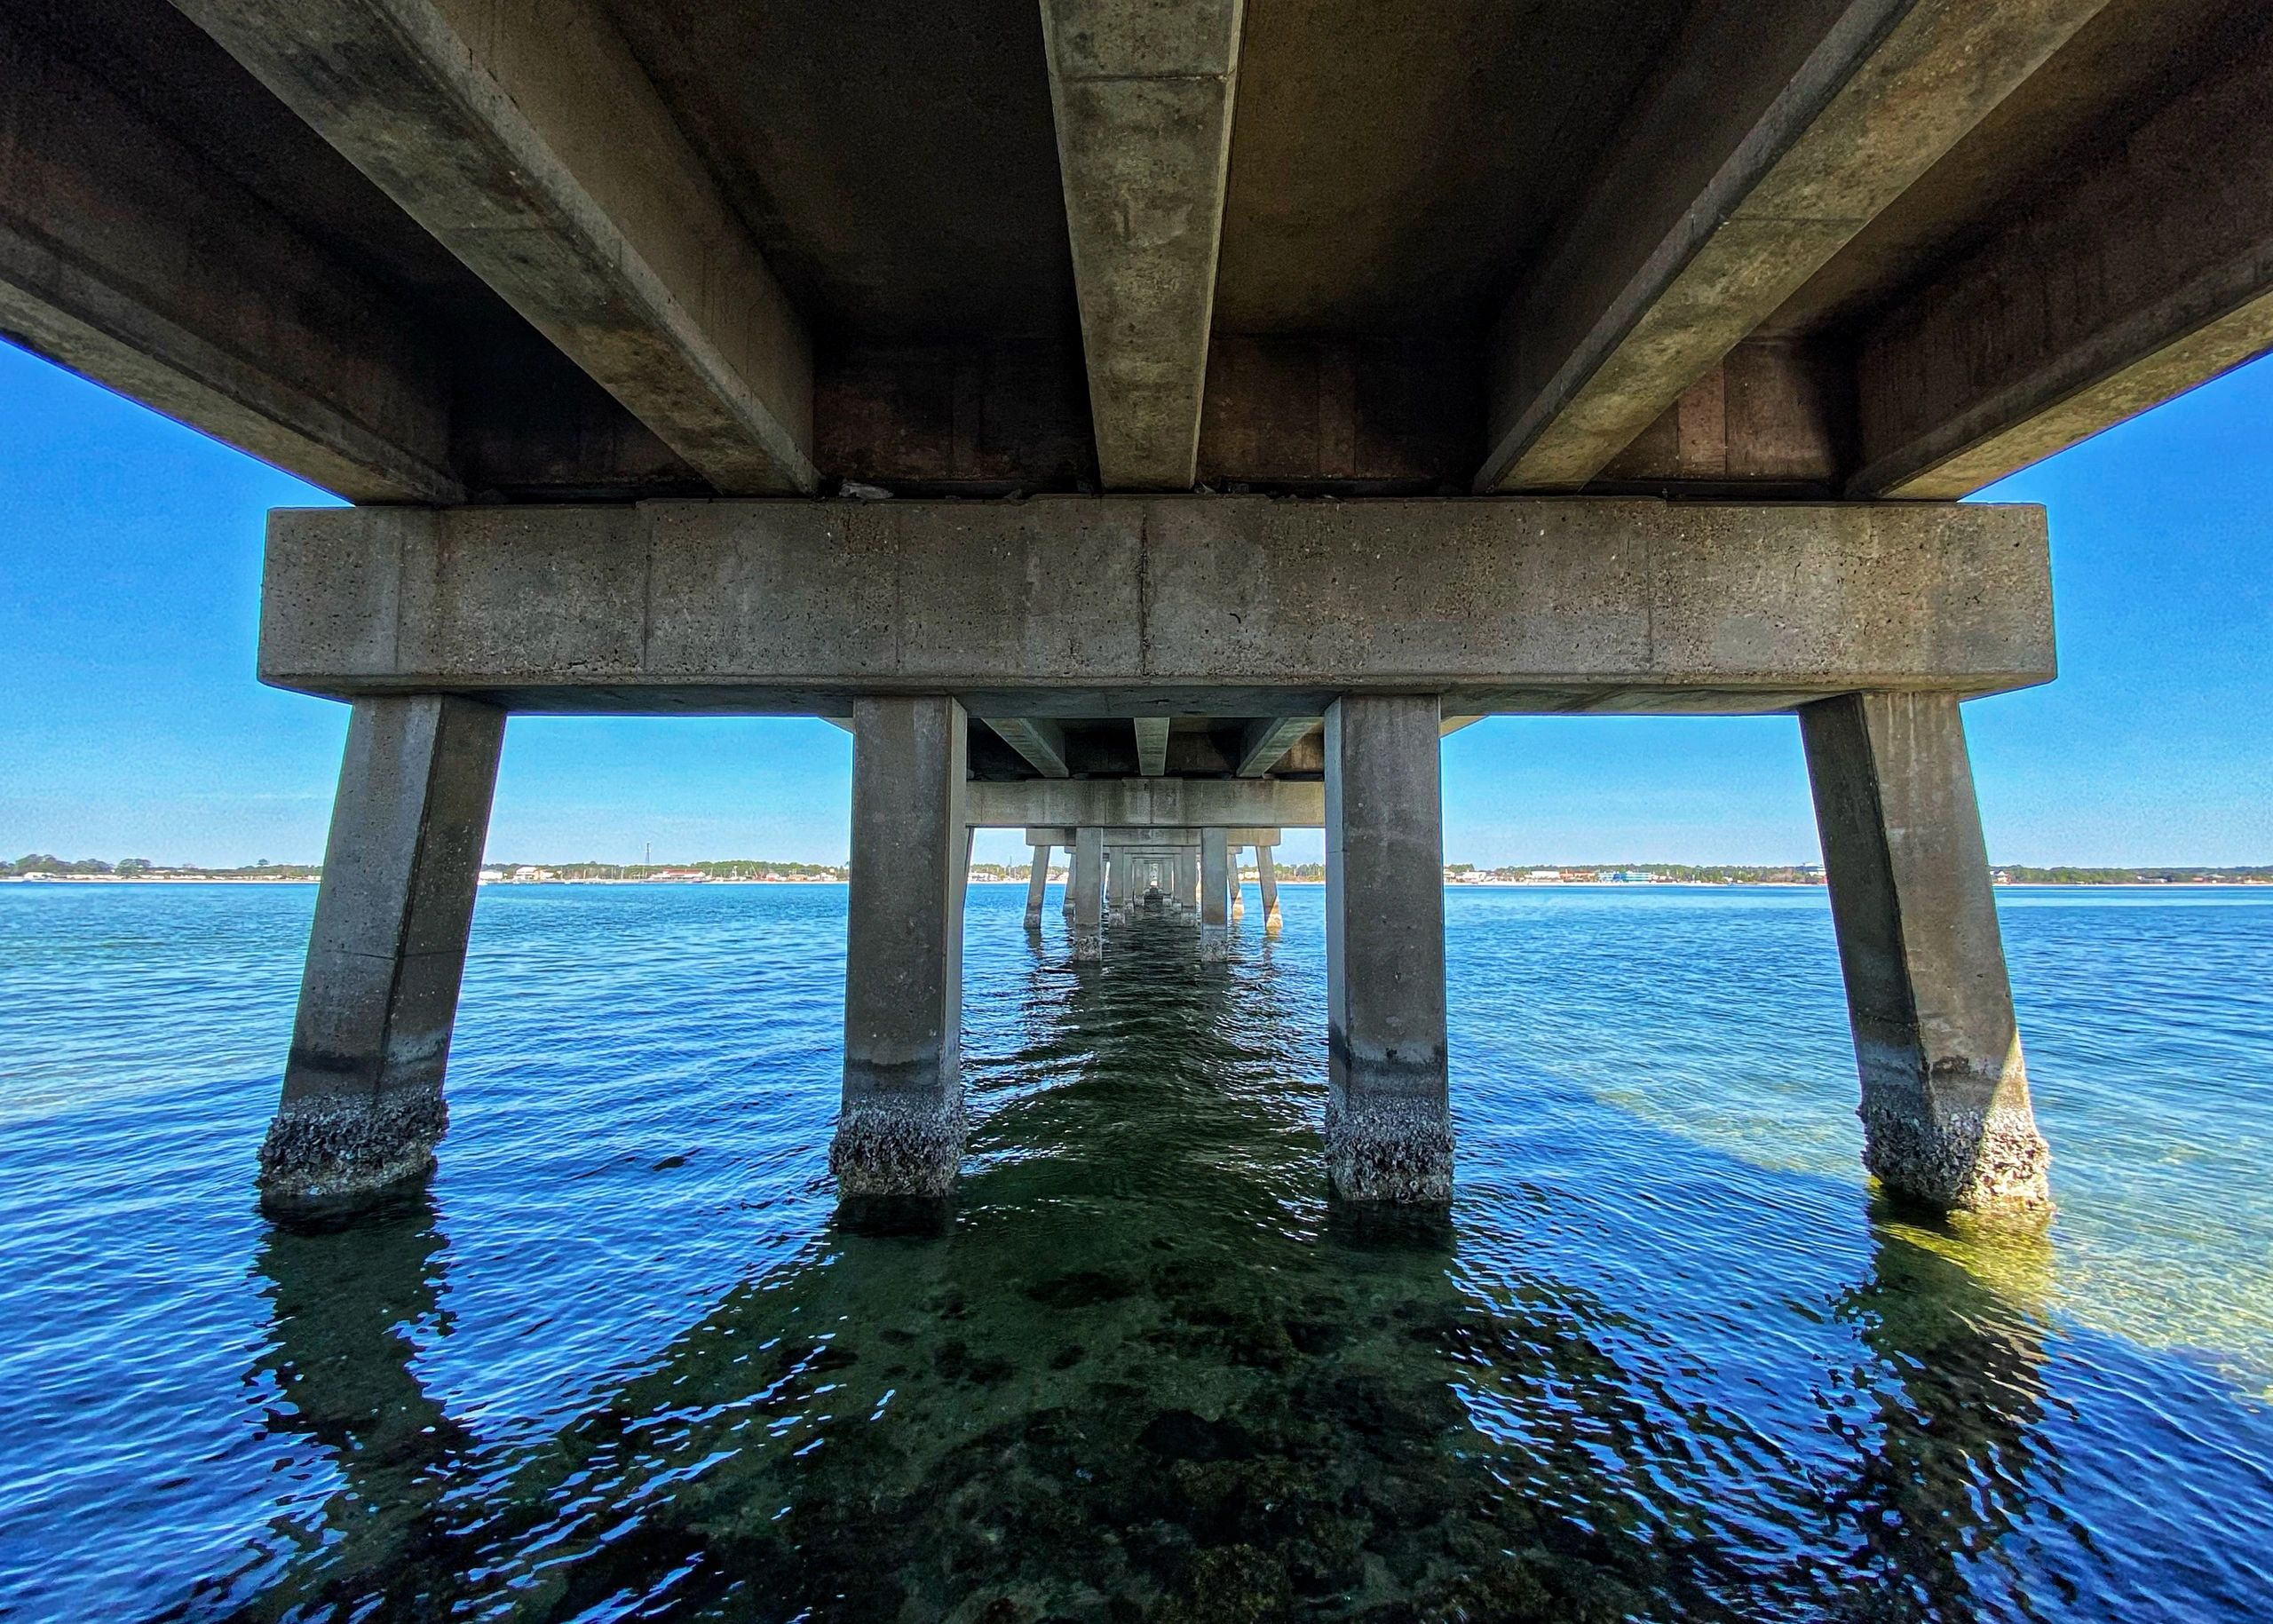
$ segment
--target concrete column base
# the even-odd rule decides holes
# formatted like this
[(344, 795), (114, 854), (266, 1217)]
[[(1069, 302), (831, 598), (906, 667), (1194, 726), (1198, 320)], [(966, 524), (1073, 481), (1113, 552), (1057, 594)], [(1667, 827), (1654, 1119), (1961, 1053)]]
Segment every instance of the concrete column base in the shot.
[(1892, 693), (1842, 695), (1800, 709), (1861, 1083), (1865, 1166), (1892, 1196), (1943, 1212), (1965, 1211), (2006, 1222), (2036, 1224), (2049, 1217), (2048, 1149), (2034, 1123), (1958, 701), (1947, 693)]
[(828, 1164), (841, 1199), (905, 1196), (939, 1197), (953, 1193), (968, 1132), (960, 1093), (945, 1100), (934, 1095), (873, 1094), (845, 1104), (829, 1151)]
[(1326, 1152), (1329, 1181), (1334, 1194), (1345, 1200), (1443, 1205), (1452, 1200), (1454, 1141), (1447, 1106), (1442, 1097), (1406, 1097), (1350, 1088), (1346, 1078), (1330, 1091), (1326, 1121)]
[(263, 1206), (281, 1213), (351, 1204), (428, 1173), (447, 1122), (442, 1091), (505, 719), (498, 708), (454, 696), (412, 695), (357, 701), (352, 714), (279, 1109), (259, 1153), (258, 1185)]
[(1212, 828), (1201, 830), (1200, 852), (1200, 956), (1203, 963), (1220, 963), (1229, 956), (1228, 905), (1229, 889), (1229, 847), (1224, 829)]
[(1328, 1027), (1327, 1164), (1333, 1188), (1345, 1200), (1432, 1204), (1450, 1201), (1454, 1145), (1449, 1112), (1439, 766), (1440, 706), (1430, 697), (1349, 696), (1329, 708), (1326, 722)]
[(855, 702), (851, 875), (848, 904), (846, 1007), (842, 1106), (828, 1161), (842, 1199), (945, 1196), (953, 1190), (965, 1138), (960, 1050), (962, 927), (970, 836), (963, 815), (966, 719), (962, 706), (949, 698), (862, 699)]
[(1936, 1105), (1900, 1063), (1874, 1066), (1865, 1059), (1860, 1117), (1865, 1129), (1865, 1168), (1893, 1194), (1945, 1212), (1964, 1211), (2034, 1223), (2048, 1218), (2054, 1209), (2048, 1185), (2050, 1150), (2025, 1104), (2017, 1109), (1994, 1101), (1996, 1079), (1976, 1079), (1953, 1089), (1945, 1076), (1935, 1092), (1963, 1094), (1989, 1104)]
[(354, 1203), (431, 1173), (437, 1162), (436, 1150), (447, 1128), (447, 1107), (439, 1083), (363, 1100), (318, 1098), (286, 1105), (273, 1119), (258, 1154), (258, 1185), (265, 1206), (282, 1210)]
[(1072, 957), (1078, 962), (1100, 961), (1103, 955), (1103, 907), (1104, 860), (1103, 831), (1097, 828), (1077, 829), (1068, 883), (1074, 898), (1071, 932)]

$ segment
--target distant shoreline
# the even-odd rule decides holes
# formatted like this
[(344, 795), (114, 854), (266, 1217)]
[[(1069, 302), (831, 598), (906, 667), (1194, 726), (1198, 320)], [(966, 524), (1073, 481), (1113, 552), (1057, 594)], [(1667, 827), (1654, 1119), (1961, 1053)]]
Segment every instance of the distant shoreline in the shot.
[[(269, 876), (257, 874), (201, 873), (141, 875), (0, 875), (0, 885), (67, 886), (79, 885), (312, 885), (321, 883), (321, 875), (295, 874)], [(1602, 881), (1446, 880), (1446, 890), (1596, 890), (1626, 891), (1678, 889), (1743, 889), (1816, 891), (1826, 889), (1821, 882), (1669, 880)], [(587, 878), (535, 881), (484, 880), (482, 889), (510, 888), (778, 885), (781, 886), (843, 885), (844, 879), (705, 877), (701, 879), (674, 878)], [(1997, 881), (1995, 889), (2165, 890), (2273, 888), (2273, 877), (2244, 879), (2078, 881)], [(970, 885), (1027, 886), (1027, 877), (973, 878)], [(1277, 882), (1282, 887), (1319, 887), (1325, 881), (1280, 876)], [(1061, 876), (1049, 883), (1062, 885)]]

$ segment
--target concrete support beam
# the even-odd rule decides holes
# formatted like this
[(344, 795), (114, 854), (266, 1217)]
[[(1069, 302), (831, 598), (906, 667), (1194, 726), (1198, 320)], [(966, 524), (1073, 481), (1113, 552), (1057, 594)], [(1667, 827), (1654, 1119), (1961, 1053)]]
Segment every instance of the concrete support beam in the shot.
[(0, 333), (115, 392), (319, 486), (356, 501), (451, 503), (465, 494), (450, 465), (450, 375), (414, 315), (376, 281), (335, 258), (106, 83), (51, 49), (29, 23), (0, 16)]
[(1044, 844), (1034, 847), (1031, 853), (1029, 883), (1024, 917), (1025, 925), (1031, 930), (1039, 930), (1041, 922), (1052, 845)]
[(1257, 847), (1257, 865), (1260, 898), (1263, 912), (1263, 925), (1267, 935), (1279, 935), (1283, 926), (1275, 873), (1273, 844), (1266, 842)]
[(1323, 827), (1326, 814), (1324, 788), (1318, 781), (1258, 780), (1091, 779), (970, 783), (966, 798), (966, 815), (977, 828), (1173, 828)]
[(1249, 724), (1241, 741), (1236, 775), (1246, 779), (1263, 776), (1278, 766), (1295, 743), (1320, 725), (1319, 718), (1303, 717), (1277, 717), (1258, 718)]
[(1240, 878), (1239, 844), (1233, 841), (1228, 847), (1228, 877), (1230, 898), (1229, 918), (1235, 923), (1243, 919), (1246, 912), (1243, 889)]
[[(985, 714), (1096, 717), (1167, 706), (1219, 716), (1317, 716), (1334, 693), (1425, 692), (1445, 695), (1447, 711), (1768, 711), (1845, 690), (1921, 688), (1978, 694), (2047, 680), (2054, 671), (2049, 572), (2041, 511), (1961, 504), (1722, 505), (1620, 498), (1325, 503), (1221, 497), (1042, 498), (1019, 503), (653, 502), (624, 507), (280, 511), (271, 519), (259, 669), (272, 684), (339, 697), (404, 691), (464, 691), (527, 709), (836, 714), (858, 693), (952, 693)], [(1100, 822), (1195, 821), (1136, 815)], [(1305, 822), (1266, 812), (1239, 822)]]
[(1165, 773), (1167, 749), (1171, 720), (1167, 717), (1147, 716), (1133, 718), (1139, 772), (1144, 777), (1157, 778)]
[(1858, 349), (1861, 467), (1849, 487), (1857, 495), (1960, 497), (2187, 390), (2273, 346), (2273, 202), (2264, 178), (2273, 169), (2273, 30), (2269, 30), (2092, 162), (2032, 193), (2028, 211), (1868, 330)]
[(952, 1191), (963, 1145), (965, 1124), (960, 1055), (962, 928), (970, 835), (960, 806), (966, 774), (967, 720), (962, 708), (950, 698), (862, 699), (852, 708), (855, 736), (849, 899), (843, 1105), (828, 1161), (842, 1197), (943, 1197)]
[(1187, 490), (1194, 484), (1243, 17), (1242, 0), (1041, 0), (1070, 242), (1081, 319), (1100, 474), (1108, 490)]
[(1865, 1165), (1893, 1194), (1934, 1208), (2037, 1222), (2048, 1215), (2047, 1150), (2033, 1120), (1959, 706), (1949, 695), (1856, 694), (1815, 703), (1800, 711), (1861, 1077)]
[(551, 0), (541, 6), (483, 0), (176, 0), (226, 50), (723, 494), (812, 490), (812, 348), (801, 321), (733, 208), (606, 15), (591, 0)]
[(1200, 847), (1201, 953), (1202, 961), (1222, 960), (1228, 951), (1228, 904), (1231, 882), (1228, 844), (1224, 828), (1202, 829)]
[(986, 725), (1045, 778), (1067, 778), (1063, 726), (1049, 718), (988, 718)]
[(1102, 957), (1102, 893), (1104, 879), (1104, 855), (1102, 830), (1091, 826), (1077, 830), (1069, 885), (1073, 896), (1073, 957), (1077, 961), (1094, 961)]
[[(1107, 846), (1133, 848), (1149, 858), (1165, 849), (1197, 845), (1200, 832), (1195, 828), (1165, 828), (1155, 826), (1106, 827), (1101, 833)], [(1227, 839), (1234, 845), (1275, 845), (1282, 838), (1282, 830), (1275, 827), (1232, 827), (1227, 829)], [(1029, 845), (1047, 844), (1070, 847), (1075, 832), (1065, 825), (1042, 828), (1030, 827), (1024, 833)]]
[(505, 720), (503, 710), (462, 698), (430, 695), (360, 701), (352, 709), (280, 1106), (261, 1150), (259, 1181), (264, 1204), (285, 1211), (354, 1200), (426, 1172), (447, 1121), (442, 1089)]
[(1710, 1), (1696, 9), (1623, 124), (1623, 133), (1500, 320), (1493, 339), (1489, 454), (1474, 484), (1478, 491), (1578, 489), (1594, 477), (2087, 22), (2105, 0), (2024, 0), (1988, 6), (1973, 0)]
[(1437, 701), (1422, 696), (1352, 696), (1328, 709), (1326, 724), (1327, 828), (1327, 891), (1329, 1090), (1326, 1131), (1329, 1175), (1335, 1192), (1349, 1200), (1433, 1203), (1451, 1199), (1453, 1144), (1449, 1114)]

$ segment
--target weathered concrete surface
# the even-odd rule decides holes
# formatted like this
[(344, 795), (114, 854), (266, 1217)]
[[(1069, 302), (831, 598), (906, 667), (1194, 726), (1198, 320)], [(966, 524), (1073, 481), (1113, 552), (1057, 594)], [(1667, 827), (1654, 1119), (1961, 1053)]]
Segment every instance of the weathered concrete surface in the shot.
[(1757, 0), (1716, 0), (1696, 9), (1592, 177), (1586, 195), (1501, 317), (1494, 337), (1490, 452), (1475, 482), (1478, 490), (1578, 488), (1603, 469), (2094, 16), (2105, 0), (2016, 0), (1988, 7), (1966, 0), (1785, 0), (1766, 15)]
[(1352, 696), (1327, 710), (1327, 916), (1329, 1090), (1326, 1127), (1327, 1167), (1334, 1191), (1347, 1200), (1430, 1203), (1451, 1199), (1453, 1145), (1448, 1103), (1438, 706), (1432, 697)]
[(1152, 0), (1135, 7), (1113, 0), (1041, 0), (1067, 221), (1081, 314), (1100, 473), (1108, 490), (1188, 490), (1194, 483), (1242, 25), (1243, 0)]
[(1267, 842), (1257, 845), (1258, 882), (1266, 934), (1279, 934), (1283, 924), (1275, 873), (1273, 843)]
[(966, 716), (950, 698), (862, 699), (856, 703), (842, 1113), (828, 1159), (841, 1197), (940, 1197), (951, 1192), (962, 1153), (965, 1129), (960, 1051), (962, 922), (970, 840), (960, 802), (965, 783)]
[[(1197, 829), (1209, 828), (1322, 828), (1325, 818), (1324, 786), (1315, 781), (1261, 780), (1097, 779), (970, 783), (966, 792), (965, 814), (976, 828), (1067, 828)], [(1173, 837), (1167, 844), (1187, 844)]]
[(1857, 369), (1862, 466), (1849, 486), (1852, 495), (1960, 497), (2203, 382), (2273, 345), (2273, 202), (2264, 178), (2273, 169), (2273, 28), (2252, 44), (2107, 152), (2030, 197), (2031, 207), (1971, 255), (1885, 316), (1864, 338)]
[(1232, 882), (1226, 832), (1222, 827), (1202, 829), (1199, 852), (1200, 866), (1200, 955), (1203, 961), (1219, 961), (1228, 954), (1229, 891)]
[(812, 350), (802, 322), (709, 170), (608, 20), (587, 0), (549, 0), (542, 8), (506, 0), (177, 0), (178, 6), (723, 493), (812, 490)]
[(1068, 886), (1073, 895), (1072, 956), (1077, 961), (1093, 961), (1103, 957), (1102, 911), (1104, 875), (1104, 847), (1101, 829), (1092, 827), (1077, 829)]
[(280, 1108), (260, 1152), (259, 1187), (265, 1205), (285, 1210), (355, 1200), (427, 1171), (447, 1121), (442, 1089), (505, 719), (502, 710), (462, 698), (429, 695), (359, 701), (352, 714)]
[(1838, 691), (1921, 688), (1978, 694), (2048, 680), (2054, 670), (2048, 564), (2040, 509), (1958, 504), (1715, 505), (1589, 498), (1330, 503), (1207, 496), (959, 503), (653, 502), (625, 508), (281, 511), (270, 521), (260, 672), (272, 684), (336, 696), (418, 690), (467, 691), (529, 709), (767, 711), (842, 715), (851, 694), (946, 691), (993, 715), (1105, 717), (1160, 703), (1226, 716), (1316, 715), (1343, 692), (1434, 692), (1453, 715), (1526, 710), (1770, 711)]
[(454, 503), (465, 494), (450, 464), (450, 384), (447, 364), (416, 315), (377, 280), (336, 258), (96, 74), (42, 41), (26, 20), (0, 15), (0, 75), (8, 103), (0, 122), (0, 333), (170, 416), (354, 501)]
[(1860, 1073), (1866, 1166), (1892, 1193), (1931, 1207), (2037, 1223), (2049, 1214), (2047, 1146), (2034, 1124), (1958, 702), (1946, 695), (1859, 694), (1818, 702), (1800, 712)]
[(1228, 844), (1229, 918), (1234, 923), (1243, 920), (1246, 911), (1243, 888), (1240, 882), (1240, 858), (1241, 845), (1234, 837)]

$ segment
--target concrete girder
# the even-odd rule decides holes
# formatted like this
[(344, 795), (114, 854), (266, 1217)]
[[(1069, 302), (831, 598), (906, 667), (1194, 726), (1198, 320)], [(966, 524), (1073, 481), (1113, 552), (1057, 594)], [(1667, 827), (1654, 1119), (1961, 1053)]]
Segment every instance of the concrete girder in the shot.
[(1188, 490), (1194, 482), (1223, 218), (1244, 0), (1041, 0), (1061, 173), (1080, 311), (1100, 475), (1108, 490)]
[(1242, 739), (1237, 773), (1241, 778), (1259, 778), (1273, 770), (1297, 741), (1322, 725), (1320, 717), (1285, 717), (1255, 719), (1247, 725)]
[(1998, 234), (1879, 321), (1863, 338), (1857, 365), (1862, 467), (1848, 486), (1852, 495), (1960, 497), (2207, 380), (2273, 346), (2273, 205), (2264, 178), (2273, 169), (2273, 29), (2267, 30), (2091, 163), (2066, 174)]
[(1792, 0), (1766, 19), (1757, 0), (1712, 0), (1696, 10), (1579, 203), (1503, 313), (1494, 331), (1488, 457), (1474, 481), (1477, 491), (1577, 489), (1589, 481), (2095, 14), (2106, 0), (1856, 0), (1833, 6)]
[(988, 726), (1044, 777), (1063, 778), (1068, 776), (1063, 727), (1049, 718), (985, 718)]
[(1454, 715), (1540, 710), (1761, 712), (1860, 688), (1987, 693), (2049, 680), (2055, 669), (2047, 552), (2040, 509), (1966, 504), (1707, 505), (1618, 498), (1306, 502), (1199, 495), (1181, 498), (1041, 498), (1015, 503), (653, 502), (629, 506), (279, 511), (270, 520), (259, 670), (273, 685), (337, 697), (412, 691), (469, 693), (522, 710), (841, 715), (858, 694), (946, 693), (984, 713), (1098, 718), (1150, 707), (1229, 717), (1313, 716), (1347, 692), (1431, 693)]
[[(1198, 845), (1200, 833), (1197, 828), (1129, 827), (1106, 827), (1102, 836), (1108, 847), (1149, 849)], [(1231, 846), (1273, 847), (1282, 843), (1282, 828), (1229, 826), (1226, 837)], [(1030, 827), (1025, 830), (1025, 840), (1032, 847), (1072, 845), (1075, 831), (1068, 826)]]
[(812, 490), (811, 341), (755, 243), (638, 64), (592, 0), (508, 7), (495, 0), (175, 0), (179, 8), (722, 493)]
[(110, 389), (321, 487), (356, 501), (455, 503), (465, 494), (450, 466), (450, 380), (444, 360), (417, 333), (418, 322), (378, 283), (332, 256), (123, 96), (14, 20), (0, 17), (0, 75), (8, 103), (0, 127), (0, 332)]
[(1170, 729), (1170, 718), (1163, 716), (1142, 716), (1133, 718), (1139, 772), (1144, 776), (1158, 777), (1165, 772), (1168, 741)]
[(965, 799), (965, 814), (971, 827), (1062, 831), (1065, 829), (1176, 830), (1216, 828), (1255, 829), (1324, 827), (1324, 789), (1318, 780), (1143, 779), (1132, 778), (970, 782)]

